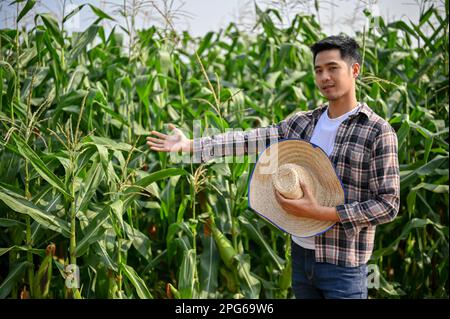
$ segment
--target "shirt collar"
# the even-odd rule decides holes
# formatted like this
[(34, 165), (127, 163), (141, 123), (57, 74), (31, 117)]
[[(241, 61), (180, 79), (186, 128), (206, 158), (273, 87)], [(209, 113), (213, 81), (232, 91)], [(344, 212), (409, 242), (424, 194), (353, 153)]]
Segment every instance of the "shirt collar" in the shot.
[[(370, 117), (373, 113), (373, 111), (366, 103), (362, 102), (363, 103), (359, 102), (358, 103), (357, 107), (359, 108), (355, 113), (350, 115), (349, 118), (352, 118), (357, 116), (361, 113), (367, 116), (367, 118), (371, 118)], [(328, 106), (327, 102), (321, 106), (317, 108), (311, 113), (312, 117), (316, 118), (318, 119), (327, 108)]]

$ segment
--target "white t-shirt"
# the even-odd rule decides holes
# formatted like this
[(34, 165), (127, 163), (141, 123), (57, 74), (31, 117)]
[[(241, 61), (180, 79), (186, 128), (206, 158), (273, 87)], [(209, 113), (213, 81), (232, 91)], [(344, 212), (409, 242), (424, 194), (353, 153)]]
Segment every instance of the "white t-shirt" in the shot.
[[(338, 117), (333, 119), (329, 118), (328, 113), (328, 109), (323, 112), (316, 125), (313, 132), (310, 142), (322, 148), (325, 153), (330, 156), (333, 150), (334, 146), (335, 139), (339, 125), (352, 114), (357, 112), (358, 107), (356, 107), (348, 112)], [(296, 243), (304, 248), (315, 250), (315, 236), (307, 237), (303, 238), (292, 236), (292, 240)]]

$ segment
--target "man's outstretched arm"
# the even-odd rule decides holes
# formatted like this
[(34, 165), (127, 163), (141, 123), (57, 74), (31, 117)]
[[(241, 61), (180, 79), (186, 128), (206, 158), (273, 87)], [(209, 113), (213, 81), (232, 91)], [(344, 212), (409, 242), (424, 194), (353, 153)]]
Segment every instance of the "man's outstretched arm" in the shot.
[(199, 162), (203, 163), (215, 158), (227, 156), (238, 156), (254, 154), (261, 152), (264, 148), (281, 139), (286, 138), (290, 123), (288, 118), (278, 124), (269, 126), (264, 128), (257, 128), (246, 131), (235, 130), (228, 132), (200, 138), (188, 139), (180, 129), (176, 128), (173, 124), (168, 124), (172, 134), (168, 135), (156, 131), (152, 131), (151, 136), (147, 137), (147, 144), (153, 151), (170, 152), (183, 152), (194, 153), (194, 158)]
[(212, 159), (228, 156), (238, 156), (258, 154), (268, 146), (276, 142), (284, 137), (284, 132), (279, 125), (274, 125), (263, 128), (257, 128), (245, 131), (239, 130), (235, 130), (225, 133), (208, 136), (193, 140), (193, 148), (194, 156), (202, 162), (207, 162)]

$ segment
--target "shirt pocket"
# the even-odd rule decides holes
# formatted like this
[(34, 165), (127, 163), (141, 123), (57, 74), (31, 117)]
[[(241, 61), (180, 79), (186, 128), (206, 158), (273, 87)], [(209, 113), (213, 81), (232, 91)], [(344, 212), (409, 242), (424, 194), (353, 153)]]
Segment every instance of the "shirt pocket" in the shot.
[(341, 149), (340, 160), (343, 164), (344, 169), (343, 176), (347, 183), (352, 186), (361, 191), (368, 188), (368, 183), (370, 171), (370, 151), (365, 149), (364, 147), (358, 144), (352, 143), (344, 143)]
[(350, 160), (350, 164), (353, 166), (358, 167), (365, 161), (365, 153), (359, 150), (348, 150), (347, 152), (350, 156), (349, 155)]
[(355, 160), (364, 161), (369, 156), (370, 152), (371, 151), (362, 145), (352, 142), (346, 142), (342, 144), (341, 150), (340, 154), (346, 158), (347, 158)]

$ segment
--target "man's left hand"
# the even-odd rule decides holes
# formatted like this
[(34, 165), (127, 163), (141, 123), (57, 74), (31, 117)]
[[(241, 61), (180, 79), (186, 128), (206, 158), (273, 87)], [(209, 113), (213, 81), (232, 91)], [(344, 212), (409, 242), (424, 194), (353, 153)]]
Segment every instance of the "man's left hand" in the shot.
[(328, 207), (320, 205), (312, 194), (310, 189), (303, 184), (299, 184), (303, 192), (303, 197), (299, 199), (290, 199), (286, 198), (280, 194), (276, 189), (275, 192), (275, 197), (280, 206), (288, 213), (300, 217), (315, 219), (319, 220), (338, 221), (340, 220), (336, 210), (334, 207)]

